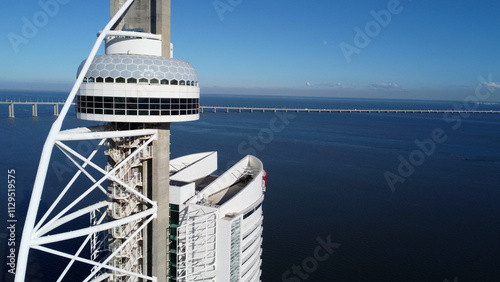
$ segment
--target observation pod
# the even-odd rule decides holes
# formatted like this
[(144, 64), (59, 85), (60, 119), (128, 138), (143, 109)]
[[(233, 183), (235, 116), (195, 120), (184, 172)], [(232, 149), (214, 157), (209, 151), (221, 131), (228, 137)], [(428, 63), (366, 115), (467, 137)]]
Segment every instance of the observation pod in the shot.
[[(196, 70), (186, 61), (171, 58), (161, 57), (161, 36), (147, 33), (124, 31), (114, 31), (112, 36), (106, 37), (106, 54), (95, 57), (83, 79), (82, 83), (76, 96), (76, 112), (77, 118), (87, 120), (109, 122), (140, 123), (166, 123), (198, 120), (200, 108), (199, 98), (200, 94)], [(79, 75), (86, 61), (83, 61), (78, 69), (77, 76)]]

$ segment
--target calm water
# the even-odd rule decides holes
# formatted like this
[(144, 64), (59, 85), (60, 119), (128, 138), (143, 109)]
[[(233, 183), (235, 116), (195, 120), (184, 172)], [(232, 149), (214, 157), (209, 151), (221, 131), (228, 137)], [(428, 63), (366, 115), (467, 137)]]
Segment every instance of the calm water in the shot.
[[(381, 114), (291, 113), (279, 115), (272, 113), (204, 113), (198, 122), (172, 124), (172, 157), (198, 152), (215, 150), (219, 151), (219, 170), (222, 171), (248, 153), (256, 154), (263, 162), (268, 173), (268, 188), (264, 205), (263, 281), (442, 281), (456, 278), (460, 281), (500, 281), (500, 115), (486, 114), (455, 118), (453, 122), (445, 121), (442, 114)], [(15, 168), (17, 172), (17, 218), (22, 221), (27, 205), (42, 147), (52, 121), (52, 106), (38, 107), (39, 118), (31, 118), (31, 107), (16, 106), (16, 119), (8, 119), (7, 105), (0, 105), (0, 142), (2, 179), (6, 179), (7, 169)], [(452, 109), (454, 102), (361, 100), (316, 98), (203, 96), (202, 105), (236, 105), (324, 108), (343, 108)], [(53, 281), (64, 262), (35, 252), (31, 281)], [(67, 164), (58, 153), (53, 159), (62, 166), (51, 167), (48, 182), (55, 185), (47, 194), (55, 195), (60, 186), (59, 178), (66, 179), (77, 170)], [(321, 259), (313, 258), (321, 240), (337, 244), (332, 255), (320, 250)], [(0, 97), (22, 100), (38, 99), (35, 93), (2, 93)], [(65, 122), (66, 129), (93, 124), (75, 119), (74, 109)], [(413, 163), (413, 172), (401, 176), (398, 171), (402, 159)], [(384, 175), (387, 171), (405, 181), (395, 183), (393, 193)], [(436, 130), (441, 133), (442, 142), (429, 145)], [(416, 139), (427, 142), (427, 156), (415, 143)], [(73, 275), (75, 281), (81, 278), (82, 266), (77, 265)], [(480, 109), (500, 109), (500, 105), (479, 105)], [(56, 94), (40, 92), (39, 96), (59, 99)], [(77, 145), (79, 151), (86, 151), (89, 144)], [(42, 207), (46, 207), (51, 200), (42, 199)], [(6, 193), (1, 193), (0, 197), (6, 206)], [(11, 281), (12, 276), (6, 275), (4, 281)], [(20, 238), (21, 230), (19, 226), (16, 235)], [(6, 251), (3, 241), (0, 251)]]

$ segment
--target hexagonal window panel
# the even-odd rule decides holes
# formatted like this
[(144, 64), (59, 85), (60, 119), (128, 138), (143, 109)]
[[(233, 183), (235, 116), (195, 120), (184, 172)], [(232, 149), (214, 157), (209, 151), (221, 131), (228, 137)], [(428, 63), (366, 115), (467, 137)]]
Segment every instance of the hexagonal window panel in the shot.
[(122, 71), (126, 69), (126, 65), (124, 64), (119, 64), (117, 65), (116, 66), (116, 70)]
[(115, 78), (120, 76), (120, 72), (116, 70), (114, 70), (110, 72), (110, 76), (112, 77), (116, 77)]
[(113, 64), (106, 64), (105, 67), (106, 70), (110, 71), (115, 69), (115, 65)]
[(130, 71), (134, 71), (137, 70), (137, 65), (133, 64), (130, 64), (126, 66), (126, 69)]
[(132, 77), (132, 72), (127, 70), (121, 72), (121, 76), (125, 78), (129, 78)]
[(138, 70), (133, 72), (132, 73), (132, 77), (137, 78), (142, 78), (143, 76), (143, 72)]

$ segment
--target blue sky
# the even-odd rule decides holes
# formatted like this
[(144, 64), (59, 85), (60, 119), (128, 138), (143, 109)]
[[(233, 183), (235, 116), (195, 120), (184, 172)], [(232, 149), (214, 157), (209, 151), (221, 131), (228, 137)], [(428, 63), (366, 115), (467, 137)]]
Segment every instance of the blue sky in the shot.
[[(491, 0), (483, 1), (354, 0), (350, 1), (315, 0), (306, 1), (262, 0), (172, 0), (172, 40), (174, 44), (174, 57), (189, 61), (197, 70), (203, 93), (295, 95), (313, 96), (393, 98), (438, 99), (462, 99), (473, 94), (480, 82), (477, 77), (482, 76), (492, 89), (499, 89), (489, 99), (500, 100), (500, 35), (498, 31), (500, 3)], [(0, 89), (34, 89), (69, 90), (74, 81), (76, 69), (82, 60), (87, 57), (96, 38), (96, 33), (104, 27), (109, 19), (109, 1), (41, 0), (40, 3), (56, 2), (59, 10), (43, 18), (44, 11), (38, 1), (29, 0), (17, 1), (0, 0), (2, 7), (0, 14), (1, 33), (0, 48), (1, 52)], [(37, 30), (26, 33), (26, 22), (36, 23)], [(372, 11), (382, 15), (378, 22)], [(347, 49), (351, 55), (344, 55)]]

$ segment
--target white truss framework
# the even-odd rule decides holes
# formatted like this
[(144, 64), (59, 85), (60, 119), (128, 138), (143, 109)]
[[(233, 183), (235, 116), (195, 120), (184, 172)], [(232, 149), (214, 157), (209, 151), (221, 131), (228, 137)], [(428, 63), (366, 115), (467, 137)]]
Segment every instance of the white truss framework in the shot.
[[(113, 33), (112, 29), (135, 0), (127, 0), (99, 35), (57, 119), (53, 124), (44, 145), (35, 180), (18, 253), (17, 269), (15, 278), (15, 282), (24, 282), (30, 250), (34, 249), (69, 259), (69, 262), (57, 281), (62, 281), (75, 261), (81, 262), (94, 266), (93, 270), (84, 281), (90, 281), (102, 269), (107, 269), (115, 274), (122, 273), (132, 277), (141, 278), (148, 281), (156, 281), (156, 277), (148, 276), (109, 264), (126, 246), (140, 235), (142, 231), (157, 215), (157, 204), (133, 187), (129, 181), (125, 181), (119, 177), (120, 169), (124, 170), (125, 166), (150, 148), (151, 142), (157, 138), (157, 130), (145, 129), (122, 131), (107, 131), (102, 128), (83, 128), (61, 131), (63, 122), (80, 87), (84, 77), (95, 57), (100, 46), (105, 38)], [(92, 192), (97, 189), (107, 195), (109, 192), (101, 185), (105, 180), (110, 180), (119, 185), (142, 202), (144, 208), (111, 221), (105, 222), (106, 214), (96, 218), (96, 211), (114, 206), (109, 202), (103, 201), (94, 203), (87, 207), (76, 211), (71, 210)], [(76, 166), (78, 170), (61, 192), (48, 210), (37, 223), (36, 220), (43, 192), (48, 169), (54, 146), (58, 147)], [(142, 137), (144, 142), (135, 150), (114, 167), (106, 171), (91, 161), (108, 138), (131, 136)], [(83, 249), (97, 233), (118, 228), (134, 223), (138, 223), (121, 244), (115, 245), (111, 254), (101, 262), (79, 256)], [(69, 190), (73, 187), (77, 179), (82, 173), (93, 183), (86, 191), (54, 216), (53, 213)], [(84, 157), (66, 145), (63, 141), (76, 141), (78, 140), (101, 140), (97, 146), (88, 157)], [(87, 227), (67, 232), (53, 233), (57, 228), (82, 216), (89, 214), (95, 216)], [(76, 253), (70, 254), (44, 246), (52, 243), (59, 242), (82, 237), (82, 242)], [(85, 169), (89, 166), (102, 174), (102, 178), (96, 179)], [(107, 273), (107, 277), (113, 276)]]
[(177, 280), (186, 282), (191, 281), (214, 281), (215, 277), (216, 249), (216, 228), (217, 216), (216, 209), (208, 207), (201, 208), (190, 205), (180, 212), (181, 223), (177, 230), (177, 238), (178, 242), (177, 249)]

